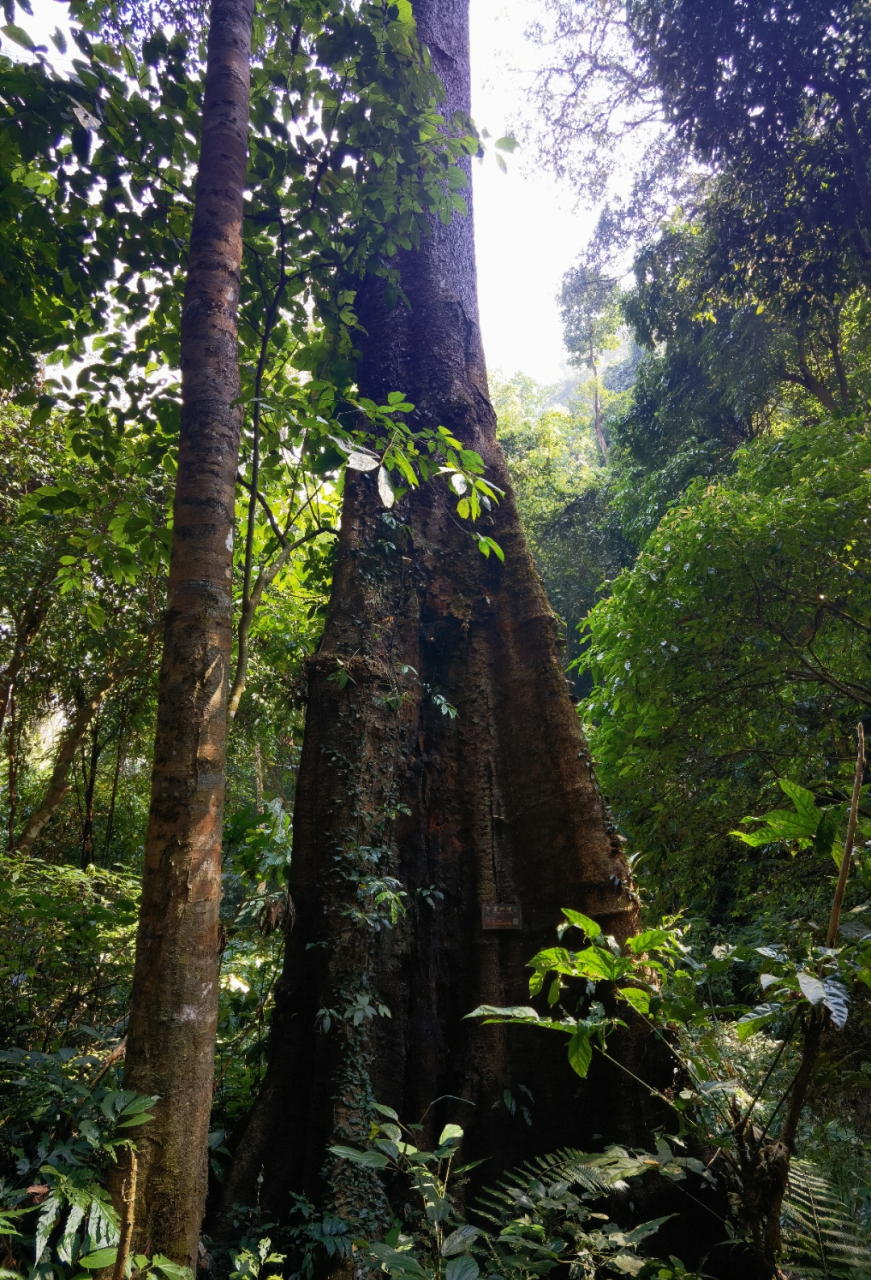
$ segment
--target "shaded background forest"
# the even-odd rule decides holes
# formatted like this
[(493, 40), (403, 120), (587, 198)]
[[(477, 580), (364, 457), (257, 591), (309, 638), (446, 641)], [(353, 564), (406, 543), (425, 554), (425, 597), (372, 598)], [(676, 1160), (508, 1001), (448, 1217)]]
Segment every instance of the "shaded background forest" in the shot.
[[(661, 0), (636, 0), (630, 42), (623, 6), (551, 5), (535, 39), (549, 52), (534, 91), (540, 111), (522, 146), (577, 183), (601, 212), (594, 237), (564, 281), (561, 302), (572, 372), (557, 386), (497, 373), (490, 387), (524, 525), (564, 637), (567, 678), (651, 919), (682, 913), (705, 942), (762, 940), (826, 917), (833, 887), (832, 857), (798, 834), (747, 845), (733, 835), (745, 817), (779, 807), (782, 779), (808, 789), (821, 807), (849, 799), (857, 722), (871, 728), (871, 503), (871, 187), (868, 176), (870, 28), (862, 5), (780, 4), (778, 33), (790, 31), (784, 58), (768, 63), (762, 6), (723, 5), (735, 23), (709, 24), (710, 6), (684, 2), (681, 27)], [(1, 1035), (14, 1076), (25, 1052), (36, 1051), (25, 1086), (7, 1087), (9, 1163), (36, 1178), (39, 1134), (65, 1100), (64, 1061), (86, 1051), (97, 1067), (123, 1036), (148, 798), (173, 457), (165, 426), (125, 437), (110, 459), (91, 445), (96, 419), (79, 401), (137, 365), (117, 334), (143, 317), (140, 371), (173, 348), (167, 309), (173, 271), (145, 303), (131, 276), (111, 285), (114, 314), (58, 352), (53, 311), (79, 305), (62, 246), (47, 272), (36, 198), (57, 181), (57, 169), (14, 131), (22, 63), (0, 59), (5, 207), (15, 214), (0, 233), (0, 268), (7, 283), (0, 514), (0, 693), (3, 719), (0, 803), (7, 845), (0, 896)], [(213, 1168), (220, 1179), (226, 1134), (257, 1092), (289, 904), (285, 886), (304, 713), (305, 659), (316, 650), (329, 592), (342, 456), (327, 442), (295, 452), (275, 425), (259, 481), (285, 537), (256, 509), (253, 568), (277, 565), (251, 627), (248, 675), (229, 738), (221, 983)], [(867, 999), (824, 1063), (802, 1140), (864, 1221), (871, 1201), (868, 1137), (871, 1060)], [(333, 315), (301, 308), (274, 368), (272, 395), (301, 397)], [(145, 80), (155, 114), (190, 92), (181, 49), (156, 36), (145, 53), (161, 76)], [(871, 894), (871, 810), (864, 800), (846, 908), (860, 933)], [(617, 195), (603, 156), (627, 138), (636, 158)], [(107, 162), (74, 125), (68, 146), (81, 168)], [(105, 79), (114, 65), (94, 31), (82, 53)], [(264, 174), (272, 161), (264, 124), (253, 167)], [(253, 367), (259, 332), (253, 320), (243, 342)], [(248, 495), (240, 489), (239, 528), (249, 519)], [(726, 58), (741, 74), (715, 80)], [(252, 238), (250, 264), (269, 248)], [(449, 688), (434, 694), (453, 713)], [(595, 46), (600, 80), (588, 74)]]

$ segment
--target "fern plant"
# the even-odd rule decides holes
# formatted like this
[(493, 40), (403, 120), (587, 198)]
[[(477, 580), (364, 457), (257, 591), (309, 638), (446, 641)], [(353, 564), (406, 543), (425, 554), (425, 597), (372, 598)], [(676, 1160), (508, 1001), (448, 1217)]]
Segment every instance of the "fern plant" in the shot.
[(831, 1182), (811, 1162), (796, 1160), (791, 1163), (787, 1193), (784, 1199), (783, 1226), (786, 1268), (796, 1280), (863, 1280), (871, 1275), (871, 1254), (852, 1212)]
[(466, 1222), (456, 1194), (456, 1179), (475, 1165), (453, 1166), (464, 1133), (457, 1124), (446, 1125), (435, 1151), (420, 1151), (411, 1140), (423, 1126), (404, 1126), (393, 1110), (376, 1102), (375, 1109), (387, 1119), (372, 1123), (368, 1150), (335, 1145), (329, 1149), (340, 1160), (371, 1170), (386, 1170), (407, 1180), (420, 1206), (407, 1205), (384, 1239), (366, 1242), (369, 1265), (399, 1280), (535, 1280), (563, 1266), (572, 1280), (615, 1280), (627, 1276), (648, 1280), (690, 1280), (679, 1259), (666, 1263), (639, 1253), (639, 1247), (667, 1220), (665, 1216), (624, 1229), (591, 1204), (612, 1191), (627, 1189), (627, 1179), (655, 1170), (676, 1181), (686, 1177), (688, 1168), (704, 1176), (707, 1171), (699, 1161), (675, 1156), (668, 1144), (658, 1139), (656, 1156), (611, 1145), (602, 1153), (588, 1153), (568, 1148), (536, 1158), (503, 1175), (498, 1185), (483, 1192), (472, 1212), (486, 1227)]

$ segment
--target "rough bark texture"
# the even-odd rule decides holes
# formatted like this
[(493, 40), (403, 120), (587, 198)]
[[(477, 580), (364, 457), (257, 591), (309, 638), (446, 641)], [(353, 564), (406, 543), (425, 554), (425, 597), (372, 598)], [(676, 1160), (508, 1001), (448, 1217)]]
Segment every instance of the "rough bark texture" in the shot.
[(138, 1194), (132, 1251), (160, 1252), (181, 1263), (194, 1265), (206, 1189), (208, 1124), (212, 1092), (216, 1019), (220, 858), (225, 775), (226, 702), (231, 645), (231, 589), (235, 488), (240, 429), (237, 327), (249, 105), (249, 64), (253, 0), (212, 0), (202, 138), (181, 336), (183, 402), (173, 535), (146, 853), (126, 1058), (125, 1086), (159, 1098), (153, 1123), (138, 1131)]
[[(597, 784), (564, 678), (554, 619), (521, 530), (489, 400), (479, 326), (472, 221), (458, 217), (400, 264), (411, 311), (384, 307), (382, 281), (369, 280), (357, 299), (364, 330), (360, 391), (383, 404), (389, 391), (401, 389), (416, 406), (415, 427), (446, 425), (485, 458), (490, 478), (508, 491), (484, 529), (504, 548), (505, 563), (481, 555), (446, 486), (437, 482), (406, 498), (385, 518), (371, 477), (349, 472), (329, 616), (322, 644), (311, 664), (305, 739), (297, 793), (291, 891), (296, 911), (274, 1018), (270, 1064), (262, 1093), (240, 1138), (222, 1204), (253, 1203), (261, 1170), (260, 1202), (269, 1216), (286, 1214), (293, 1190), (323, 1199), (326, 1173), (334, 1207), (374, 1226), (383, 1205), (373, 1178), (327, 1155), (327, 1143), (365, 1140), (373, 1096), (414, 1123), (437, 1098), (454, 1095), (429, 1109), (423, 1146), (448, 1118), (466, 1126), (465, 1157), (488, 1156), (485, 1177), (534, 1153), (592, 1141), (593, 1135), (639, 1136), (647, 1095), (626, 1076), (599, 1069), (584, 1083), (568, 1068), (563, 1040), (530, 1028), (489, 1027), (462, 1019), (479, 1004), (528, 1004), (528, 960), (541, 947), (553, 945), (563, 905), (585, 911), (621, 940), (638, 927), (637, 897)], [(446, 117), (469, 106), (467, 0), (415, 0), (419, 32), (447, 89)], [(407, 912), (392, 929), (376, 919), (364, 876), (397, 878), (405, 888)], [(483, 904), (519, 903), (521, 930), (482, 929)], [(629, 1036), (623, 1050), (641, 1071), (642, 1041)], [(388, 1006), (391, 1017), (365, 1014), (366, 1001)], [(434, 694), (443, 696), (460, 714), (446, 715)], [(512, 1117), (503, 1102), (507, 1090), (518, 1104)]]

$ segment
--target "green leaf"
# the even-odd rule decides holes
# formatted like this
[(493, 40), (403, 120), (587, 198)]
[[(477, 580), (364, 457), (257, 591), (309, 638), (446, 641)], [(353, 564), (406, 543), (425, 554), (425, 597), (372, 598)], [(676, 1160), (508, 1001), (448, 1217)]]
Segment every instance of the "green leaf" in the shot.
[(842, 1030), (849, 1016), (849, 995), (846, 986), (836, 979), (829, 978), (824, 981), (824, 991), (823, 1004), (830, 1012), (832, 1021), (838, 1030)]
[(469, 1225), (462, 1225), (452, 1232), (445, 1240), (441, 1249), (441, 1256), (450, 1257), (463, 1251), (473, 1242), (480, 1233), (479, 1229)]
[(562, 908), (563, 914), (570, 923), (582, 929), (587, 935), (592, 942), (601, 936), (602, 930), (600, 926), (589, 917), (582, 913), (566, 908)]
[(638, 955), (648, 951), (657, 950), (669, 941), (671, 935), (668, 930), (660, 929), (649, 929), (628, 939), (626, 945), (633, 955)]
[(670, 1214), (663, 1217), (643, 1223), (627, 1233), (625, 1239), (628, 1244), (636, 1245), (648, 1236), (654, 1233), (666, 1222), (676, 1215)]
[(638, 1012), (643, 1015), (648, 1015), (650, 1007), (650, 993), (636, 988), (620, 988), (620, 995)]
[(136, 1115), (149, 1109), (155, 1105), (159, 1100), (159, 1095), (152, 1096), (140, 1095), (123, 1108), (120, 1114), (122, 1117)]
[(504, 553), (501, 548), (492, 538), (480, 535), (478, 535), (478, 542), (479, 548), (485, 557), (489, 557), (491, 549), (500, 561), (504, 562)]
[(377, 1169), (387, 1167), (389, 1163), (388, 1158), (380, 1152), (368, 1150), (364, 1151), (344, 1146), (332, 1146), (328, 1149), (335, 1155), (361, 1167)]
[(458, 1124), (449, 1124), (444, 1127), (438, 1140), (438, 1147), (443, 1145), (449, 1141), (459, 1141), (464, 1136), (464, 1130)]
[(193, 1274), (190, 1268), (174, 1262), (163, 1254), (155, 1254), (150, 1265), (158, 1270), (169, 1280), (193, 1280)]
[(383, 1115), (399, 1123), (399, 1117), (395, 1110), (383, 1104), (375, 1102), (372, 1105), (374, 1109)]
[(36, 47), (34, 42), (28, 34), (28, 33), (18, 26), (10, 23), (2, 27), (2, 31), (4, 35), (18, 45), (32, 52)]
[(494, 144), (495, 148), (501, 151), (512, 153), (516, 150), (519, 145), (518, 141), (509, 134), (498, 139)]
[(465, 1017), (470, 1018), (475, 1017), (533, 1023), (537, 1023), (541, 1020), (536, 1010), (531, 1007), (522, 1007), (518, 1006), (504, 1007), (481, 1005)]
[(94, 1270), (106, 1267), (113, 1266), (117, 1257), (117, 1247), (100, 1249), (79, 1259), (77, 1264), (89, 1270)]
[(412, 1276), (419, 1280), (429, 1280), (430, 1273), (425, 1270), (411, 1253), (394, 1249), (388, 1245), (378, 1242), (369, 1242), (368, 1247), (369, 1251), (380, 1263), (384, 1265), (391, 1276)]
[(814, 1006), (821, 1004), (826, 996), (825, 987), (822, 980), (802, 969), (796, 975), (800, 989), (805, 998)]
[(570, 1065), (580, 1077), (585, 1078), (592, 1060), (592, 1047), (589, 1030), (584, 1026), (578, 1025), (570, 1038), (568, 1048), (568, 1057)]
[(770, 1022), (782, 1011), (782, 1007), (775, 1003), (768, 1003), (756, 1007), (741, 1017), (736, 1025), (737, 1036), (742, 1043)]
[(817, 854), (826, 857), (834, 855), (835, 862), (840, 869), (841, 857), (841, 851), (834, 849), (841, 817), (841, 807), (826, 809), (820, 818), (814, 838), (814, 848)]
[(444, 1271), (445, 1280), (477, 1280), (479, 1269), (477, 1261), (473, 1257), (466, 1255), (451, 1258)]
[(91, 626), (96, 630), (101, 630), (105, 624), (106, 620), (106, 614), (104, 609), (99, 605), (95, 603), (89, 603), (86, 607), (86, 615)]
[(806, 821), (816, 826), (820, 816), (820, 810), (817, 809), (814, 794), (788, 779), (780, 778), (779, 783), (780, 787), (792, 801), (798, 814), (802, 816)]

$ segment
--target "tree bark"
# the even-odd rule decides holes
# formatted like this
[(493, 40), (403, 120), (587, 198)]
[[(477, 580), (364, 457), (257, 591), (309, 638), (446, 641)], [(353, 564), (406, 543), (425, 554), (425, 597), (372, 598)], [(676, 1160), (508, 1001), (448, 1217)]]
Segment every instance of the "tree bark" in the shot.
[(99, 757), (105, 744), (100, 743), (98, 733), (98, 725), (91, 723), (91, 749), (87, 770), (83, 770), (84, 774), (84, 813), (83, 817), (81, 866), (84, 871), (93, 859), (94, 847), (94, 798)]
[(180, 1264), (195, 1266), (207, 1177), (207, 1135), (212, 1092), (217, 1009), (220, 858), (225, 775), (226, 706), (231, 645), (233, 537), (240, 426), (237, 326), (248, 137), (250, 62), (253, 0), (212, 0), (201, 145), (181, 334), (182, 413), (172, 546), (145, 863), (126, 1056), (125, 1086), (159, 1098), (152, 1123), (138, 1135), (138, 1193), (132, 1252), (162, 1253)]
[[(562, 1045), (533, 1029), (485, 1026), (462, 1019), (479, 1004), (528, 1004), (528, 960), (539, 949), (553, 944), (563, 905), (585, 911), (622, 941), (638, 927), (638, 901), (570, 699), (557, 644), (557, 626), (522, 532), (490, 405), (478, 318), (472, 221), (455, 217), (449, 229), (438, 223), (421, 251), (401, 258), (402, 285), (412, 308), (386, 309), (381, 280), (368, 279), (357, 298), (357, 311), (365, 330), (358, 376), (361, 393), (383, 404), (390, 390), (402, 390), (415, 406), (414, 427), (446, 426), (485, 459), (488, 474), (507, 494), (484, 524), (506, 555), (484, 559), (447, 486), (438, 481), (407, 497), (385, 516), (371, 476), (348, 472), (329, 616), (320, 650), (310, 663), (306, 728), (296, 802), (291, 891), (297, 913), (277, 994), (267, 1079), (239, 1142), (222, 1194), (227, 1223), (233, 1202), (252, 1204), (262, 1170), (259, 1201), (268, 1215), (286, 1214), (291, 1190), (323, 1198), (326, 1174), (332, 1206), (374, 1231), (383, 1217), (384, 1199), (372, 1175), (326, 1155), (328, 1142), (365, 1142), (374, 1098), (415, 1122), (430, 1107), (419, 1145), (426, 1147), (447, 1119), (466, 1127), (464, 1157), (487, 1156), (486, 1177), (534, 1153), (591, 1141), (593, 1133), (636, 1138), (643, 1128), (646, 1094), (630, 1080), (600, 1070), (584, 1083), (567, 1066)], [(469, 111), (467, 0), (414, 0), (418, 29), (447, 90), (443, 116)], [(365, 877), (402, 882), (406, 913), (389, 929)], [(520, 908), (521, 928), (486, 928), (485, 908)], [(505, 1107), (506, 1090), (517, 1104), (513, 1117)]]
[(103, 674), (92, 694), (77, 710), (61, 742), (50, 779), (43, 800), (35, 811), (29, 817), (17, 841), (18, 852), (23, 855), (29, 854), (32, 848), (70, 788), (69, 771), (77, 750), (82, 743), (94, 717), (111, 689), (117, 684), (120, 677), (120, 669)]
[(17, 792), (16, 743), (15, 688), (14, 683), (9, 686), (6, 703), (9, 707), (10, 717), (8, 736), (8, 753), (7, 757), (8, 777), (8, 811), (7, 844), (8, 852), (12, 852), (14, 848), (14, 835), (16, 819)]

